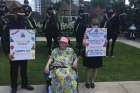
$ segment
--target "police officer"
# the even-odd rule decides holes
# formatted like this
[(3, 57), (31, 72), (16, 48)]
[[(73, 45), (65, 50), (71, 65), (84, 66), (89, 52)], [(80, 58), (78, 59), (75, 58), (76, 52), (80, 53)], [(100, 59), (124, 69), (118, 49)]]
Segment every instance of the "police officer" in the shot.
[[(32, 14), (32, 8), (29, 6), (29, 3), (28, 0), (24, 0), (24, 5), (23, 6), (24, 11), (29, 11), (25, 13), (29, 16)], [(27, 14), (28, 13), (28, 14)]]
[(24, 3), (24, 5), (22, 6), (24, 10), (26, 17), (26, 18), (30, 20), (29, 23), (30, 24), (32, 24), (33, 28), (32, 26), (33, 29), (37, 28), (36, 22), (32, 15), (32, 9), (29, 5), (29, 4), (28, 0), (25, 0)]
[(74, 30), (76, 38), (76, 42), (77, 52), (77, 56), (80, 56), (82, 52), (81, 53), (82, 47), (82, 45), (84, 34), (86, 30), (88, 23), (88, 18), (89, 20), (88, 14), (84, 14), (84, 10), (82, 8), (80, 11), (79, 9), (79, 14), (78, 18), (75, 23), (74, 26)]
[(33, 87), (29, 85), (27, 75), (27, 60), (12, 61), (11, 58), (12, 60), (12, 56), (10, 54), (10, 38), (9, 34), (10, 29), (31, 29), (31, 27), (26, 25), (27, 21), (28, 20), (26, 20), (24, 11), (22, 7), (18, 8), (20, 7), (15, 7), (17, 8), (13, 8), (10, 14), (6, 16), (6, 17), (8, 21), (4, 30), (2, 34), (2, 42), (4, 51), (6, 54), (7, 55), (8, 55), (10, 66), (10, 71), (11, 87), (11, 93), (16, 93), (17, 89), (18, 85), (17, 87), (17, 81), (18, 73), (20, 70), (21, 82), (21, 87), (24, 89), (31, 90), (35, 89)]
[(0, 37), (1, 39), (2, 30), (4, 29), (2, 29), (4, 25), (5, 21), (3, 18), (6, 14), (8, 11), (7, 7), (6, 6), (6, 2), (2, 0), (1, 2), (0, 0)]
[(8, 7), (7, 9), (6, 2), (2, 0), (0, 2), (0, 48), (1, 46), (1, 39), (2, 33), (4, 26), (4, 25), (6, 22), (6, 20), (4, 18), (8, 12)]
[[(116, 12), (115, 11), (113, 8), (110, 7), (106, 9), (106, 11), (103, 21), (101, 23), (101, 27), (103, 27), (107, 28), (107, 53), (106, 51), (107, 56), (113, 56), (113, 52), (115, 44), (116, 41), (119, 34), (119, 29), (120, 25), (119, 14)], [(112, 38), (111, 49), (110, 48), (110, 41)]]
[(48, 51), (49, 55), (51, 53), (52, 43), (52, 38), (54, 41), (54, 46), (57, 47), (58, 45), (58, 32), (60, 31), (60, 27), (59, 22), (56, 15), (56, 11), (52, 8), (54, 7), (49, 7), (47, 11), (46, 19), (44, 20), (43, 25), (43, 31), (45, 34), (46, 40), (47, 38)]
[(0, 0), (0, 16), (4, 16), (8, 11), (8, 10), (6, 6), (6, 2), (2, 0), (1, 2)]

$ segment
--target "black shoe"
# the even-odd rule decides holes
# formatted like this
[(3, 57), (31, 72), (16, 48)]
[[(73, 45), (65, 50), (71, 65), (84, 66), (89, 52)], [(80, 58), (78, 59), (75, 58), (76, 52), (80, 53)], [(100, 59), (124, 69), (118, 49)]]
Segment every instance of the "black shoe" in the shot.
[(89, 89), (90, 88), (90, 84), (88, 82), (87, 84), (86, 82), (85, 87)]
[(12, 93), (16, 93), (17, 90), (16, 89), (12, 89), (11, 92)]
[(91, 83), (90, 86), (91, 88), (95, 88), (95, 84), (93, 83)]
[(34, 90), (34, 88), (32, 86), (28, 85), (24, 86), (22, 86), (23, 89), (30, 90)]

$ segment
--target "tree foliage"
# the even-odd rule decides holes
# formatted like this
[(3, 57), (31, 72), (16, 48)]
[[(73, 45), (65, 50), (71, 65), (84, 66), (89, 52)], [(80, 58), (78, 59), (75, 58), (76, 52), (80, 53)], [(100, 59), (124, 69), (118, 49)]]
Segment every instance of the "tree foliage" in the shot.
[(134, 6), (136, 8), (140, 8), (140, 0), (129, 0), (130, 4), (130, 6)]
[(108, 0), (91, 0), (91, 5), (92, 7), (101, 6), (102, 7), (106, 7)]

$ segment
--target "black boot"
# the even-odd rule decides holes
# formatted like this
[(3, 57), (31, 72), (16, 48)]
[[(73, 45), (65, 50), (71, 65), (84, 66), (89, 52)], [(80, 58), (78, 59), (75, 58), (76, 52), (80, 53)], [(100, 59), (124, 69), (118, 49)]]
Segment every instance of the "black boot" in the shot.
[(17, 89), (13, 89), (12, 88), (11, 93), (16, 93)]
[(34, 88), (30, 85), (23, 85), (22, 88), (28, 90), (34, 90)]
[(90, 84), (91, 88), (95, 88), (95, 84), (93, 83)]
[(85, 83), (85, 87), (89, 89), (90, 87), (90, 83)]

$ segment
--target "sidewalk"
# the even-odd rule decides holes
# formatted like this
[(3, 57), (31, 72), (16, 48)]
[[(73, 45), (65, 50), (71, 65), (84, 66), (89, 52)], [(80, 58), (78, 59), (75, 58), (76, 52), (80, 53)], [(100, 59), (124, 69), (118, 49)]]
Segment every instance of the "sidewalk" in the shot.
[[(86, 89), (84, 85), (85, 84), (80, 84), (79, 91), (79, 93), (140, 93), (140, 81), (128, 81), (126, 82), (97, 82), (96, 84), (96, 88), (94, 89)], [(17, 92), (18, 93), (46, 93), (45, 86), (46, 85), (34, 85), (35, 89), (34, 91), (27, 91), (19, 88)], [(0, 89), (0, 93), (10, 93), (10, 87), (6, 86), (1, 86)]]
[(118, 41), (122, 43), (126, 44), (130, 46), (136, 47), (136, 48), (140, 49), (140, 44), (139, 40), (135, 40), (134, 42), (134, 40), (130, 40), (123, 38), (119, 38)]

